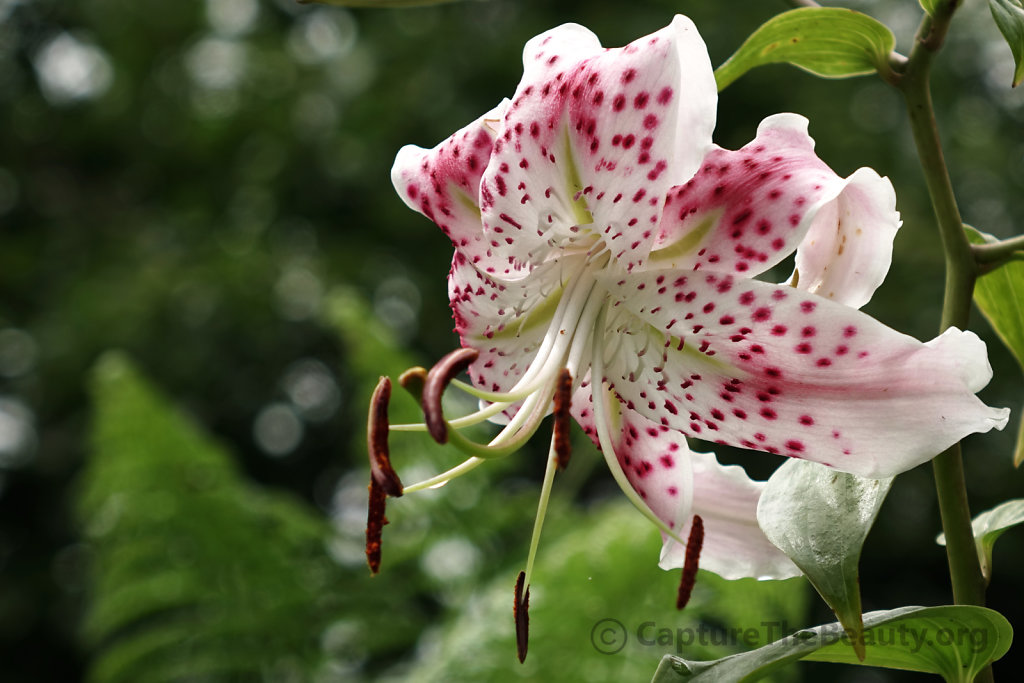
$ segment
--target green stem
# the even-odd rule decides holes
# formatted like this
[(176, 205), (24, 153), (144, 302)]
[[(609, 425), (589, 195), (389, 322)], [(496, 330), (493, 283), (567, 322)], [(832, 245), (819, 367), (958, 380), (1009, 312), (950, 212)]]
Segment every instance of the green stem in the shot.
[[(941, 48), (958, 1), (939, 6), (934, 15), (923, 19), (898, 86), (905, 98), (914, 138), (944, 248), (946, 267), (946, 278), (941, 330), (951, 327), (966, 328), (978, 269), (974, 255), (964, 233), (962, 222), (943, 155), (930, 90), (930, 65), (935, 53)], [(960, 445), (956, 444), (932, 460), (943, 528), (947, 541), (947, 552), (954, 599), (957, 604), (984, 605), (985, 584), (974, 541), (964, 475)], [(979, 676), (977, 680), (992, 680), (989, 672)]]
[(993, 264), (998, 265), (1019, 255), (1015, 252), (1024, 252), (1024, 234), (996, 242), (972, 245), (972, 250), (976, 259), (979, 264)]

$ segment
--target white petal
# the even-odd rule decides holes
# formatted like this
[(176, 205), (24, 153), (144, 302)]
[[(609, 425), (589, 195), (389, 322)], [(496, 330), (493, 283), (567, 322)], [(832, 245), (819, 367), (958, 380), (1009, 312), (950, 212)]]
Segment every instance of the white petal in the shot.
[[(765, 482), (751, 480), (740, 466), (722, 466), (712, 454), (691, 451), (694, 486), (693, 513), (701, 516), (705, 531), (704, 542), (699, 562), (699, 567), (731, 580), (749, 577), (763, 579), (783, 579), (801, 575), (800, 571), (787, 556), (770, 542), (761, 530), (756, 519), (757, 504)], [(682, 568), (685, 557), (685, 547), (671, 539), (666, 539), (659, 564), (664, 569)], [(691, 521), (680, 533), (683, 538), (688, 537)]]

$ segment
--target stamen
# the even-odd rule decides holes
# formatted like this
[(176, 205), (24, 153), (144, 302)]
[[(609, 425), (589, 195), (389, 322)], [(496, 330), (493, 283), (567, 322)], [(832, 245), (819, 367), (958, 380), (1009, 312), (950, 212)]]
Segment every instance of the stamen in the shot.
[(569, 436), (570, 424), (570, 410), (572, 386), (572, 376), (568, 368), (563, 368), (559, 376), (554, 396), (554, 404), (553, 447), (556, 455), (558, 468), (563, 471), (568, 465), (571, 454), (571, 449)]
[(376, 479), (371, 477), (369, 488), (369, 497), (365, 552), (371, 573), (375, 575), (379, 572), (381, 561), (381, 543), (383, 526), (389, 522), (385, 516), (386, 501), (387, 495)]
[(686, 550), (680, 585), (678, 591), (676, 605), (677, 609), (682, 610), (689, 602), (695, 583), (698, 569), (699, 559), (704, 537), (703, 519), (698, 515), (694, 515), (693, 521), (686, 546)]
[(379, 381), (372, 396), (367, 429), (368, 452), (372, 479), (387, 495), (398, 497), (402, 495), (403, 488), (400, 479), (390, 463), (388, 440), (389, 431), (388, 414), (388, 405), (391, 394), (391, 379), (383, 375)]
[(423, 389), (423, 410), (428, 431), (437, 443), (444, 444), (448, 441), (448, 427), (443, 414), (441, 399), (444, 390), (453, 378), (467, 368), (480, 354), (473, 348), (462, 348), (451, 352), (442, 358), (428, 373)]
[(406, 493), (413, 493), (422, 490), (433, 488), (439, 488), (450, 481), (471, 471), (487, 460), (475, 457), (471, 457), (459, 465), (445, 472), (420, 482), (404, 487), (403, 491)]
[(524, 662), (527, 654), (528, 642), (529, 620), (528, 612), (529, 604), (529, 586), (525, 583), (526, 573), (521, 571), (517, 577), (513, 609), (516, 634), (517, 655), (520, 663)]
[(418, 403), (422, 403), (422, 395), (427, 376), (427, 369), (418, 366), (408, 369), (399, 376), (399, 384), (416, 399)]

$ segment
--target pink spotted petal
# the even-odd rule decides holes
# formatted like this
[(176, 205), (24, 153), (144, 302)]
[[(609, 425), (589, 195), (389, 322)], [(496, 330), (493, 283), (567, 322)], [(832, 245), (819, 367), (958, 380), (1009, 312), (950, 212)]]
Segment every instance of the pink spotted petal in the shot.
[[(691, 507), (694, 493), (691, 471), (690, 451), (683, 435), (651, 421), (610, 397), (611, 416), (609, 430), (617, 460), (630, 484), (651, 511), (671, 528), (680, 528), (692, 516)], [(572, 415), (586, 434), (601, 448), (596, 429), (589, 374), (573, 397)]]
[(820, 210), (796, 252), (796, 268), (799, 275), (797, 287), (855, 308), (865, 305), (885, 278), (891, 263), (893, 240), (901, 223), (896, 206), (895, 192), (890, 181), (868, 168), (861, 168), (849, 177), (838, 197)]
[(477, 349), (480, 355), (469, 367), (468, 372), (475, 385), (489, 391), (507, 391), (518, 381), (533, 360), (550, 324), (560, 291), (550, 280), (557, 282), (557, 275), (547, 273), (558, 267), (557, 263), (542, 265), (536, 271), (537, 276), (518, 281), (502, 282), (481, 273), (460, 252), (456, 250), (449, 278), (449, 297), (458, 334), (463, 346)]
[(490, 159), (496, 129), (508, 105), (508, 100), (459, 131), (432, 149), (428, 150), (409, 144), (399, 151), (392, 169), (392, 181), (398, 193), (408, 206), (435, 222), (452, 241), (454, 246), (475, 261), (491, 261), (489, 253), (490, 245), (485, 241), (481, 226), (479, 193), (480, 179)]
[[(619, 427), (611, 433), (617, 458), (629, 482), (654, 514), (671, 527), (681, 526), (679, 534), (682, 539), (687, 539), (693, 514), (701, 514), (705, 525), (705, 535), (700, 560), (701, 567), (728, 579), (749, 577), (766, 578), (786, 578), (799, 575), (799, 571), (786, 556), (767, 540), (756, 521), (756, 506), (763, 484), (749, 479), (739, 466), (720, 466), (713, 455), (691, 451), (682, 435), (666, 428), (619, 404), (612, 407), (619, 419), (614, 421)], [(593, 442), (599, 445), (595, 429), (589, 382), (576, 393), (573, 405), (574, 416)], [(686, 547), (663, 534), (664, 544), (659, 565), (665, 569), (682, 568)]]
[[(768, 540), (757, 523), (756, 508), (764, 483), (750, 479), (740, 466), (722, 466), (711, 453), (691, 452), (694, 488), (693, 513), (701, 516), (706, 531), (700, 559), (700, 567), (729, 580), (751, 577), (762, 579), (783, 579), (798, 576), (802, 573), (791, 560)], [(685, 556), (685, 547), (670, 538), (665, 538), (660, 564), (664, 570), (683, 567)], [(680, 534), (683, 539), (688, 538), (692, 517)]]
[[(697, 174), (686, 183), (670, 190), (650, 261), (651, 267), (713, 270), (749, 277), (768, 269), (796, 249), (813, 225), (820, 221), (821, 227), (816, 233), (836, 226), (836, 214), (832, 208), (849, 184), (830, 169), (814, 154), (814, 142), (807, 133), (807, 119), (794, 114), (778, 114), (762, 121), (755, 140), (736, 152), (717, 148), (709, 152)], [(874, 215), (865, 211), (864, 219)]]
[(693, 174), (711, 141), (717, 96), (708, 53), (691, 21), (678, 16), (669, 27), (622, 48), (599, 51), (596, 43), (576, 25), (563, 26), (533, 39), (525, 49), (526, 72), (510, 106), (481, 186), (483, 217), (487, 236), (509, 256), (494, 274), (508, 279), (546, 258), (553, 246), (590, 245), (599, 235), (625, 270), (643, 262), (657, 227), (666, 189)]
[(793, 288), (715, 274), (647, 271), (606, 283), (616, 303), (608, 320), (609, 344), (607, 378), (628, 406), (668, 426), (706, 440), (813, 460), (842, 471), (875, 478), (891, 476), (926, 461), (968, 434), (1004, 428), (1009, 410), (989, 408), (973, 394), (991, 378), (984, 345), (973, 333), (951, 330), (927, 345), (895, 331), (856, 310)]

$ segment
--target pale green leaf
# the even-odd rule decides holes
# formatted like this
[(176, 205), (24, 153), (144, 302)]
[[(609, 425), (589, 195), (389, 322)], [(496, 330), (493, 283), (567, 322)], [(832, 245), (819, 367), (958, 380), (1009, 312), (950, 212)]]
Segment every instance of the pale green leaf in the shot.
[(939, 5), (943, 0), (919, 0), (922, 7), (928, 14), (934, 16), (935, 12)]
[(886, 71), (888, 58), (895, 45), (895, 38), (887, 27), (869, 16), (844, 8), (800, 8), (775, 16), (757, 29), (714, 74), (720, 91), (754, 67), (772, 63), (788, 63), (822, 77), (841, 78)]
[(1002, 615), (987, 608), (972, 606), (942, 606), (938, 607), (909, 607), (865, 613), (863, 639), (865, 658), (859, 660), (841, 625), (834, 623), (803, 630), (759, 649), (713, 661), (690, 661), (670, 655), (663, 658), (651, 683), (706, 683), (755, 681), (783, 666), (800, 659), (890, 668), (938, 674), (951, 683), (970, 683), (980, 670), (1006, 653), (1012, 641), (1012, 627)]
[(833, 610), (856, 644), (861, 627), (861, 603), (858, 578), (858, 563), (863, 544), (894, 479), (869, 479), (835, 471), (814, 462), (790, 459), (777, 470), (764, 487), (757, 509), (758, 523), (771, 542), (785, 552), (804, 573), (825, 601)]
[[(979, 278), (976, 284), (974, 295), (975, 302), (996, 333), (1024, 370), (1024, 261), (1010, 261)], [(1019, 466), (1024, 459), (1024, 416), (1022, 416), (1013, 459), (1014, 465)], [(981, 232), (970, 226), (965, 226), (965, 231), (970, 242), (977, 244), (999, 241), (994, 237)]]
[[(991, 575), (992, 553), (995, 541), (1008, 529), (1024, 522), (1024, 499), (1016, 499), (1005, 502), (994, 508), (976, 516), (972, 522), (973, 535), (976, 542), (983, 573), (988, 579)], [(945, 534), (940, 534), (936, 540), (941, 545), (945, 545)]]
[(990, 10), (997, 26), (1011, 49), (1015, 64), (1015, 69), (1012, 84), (1014, 88), (1024, 80), (1024, 8), (1019, 0), (989, 0)]

